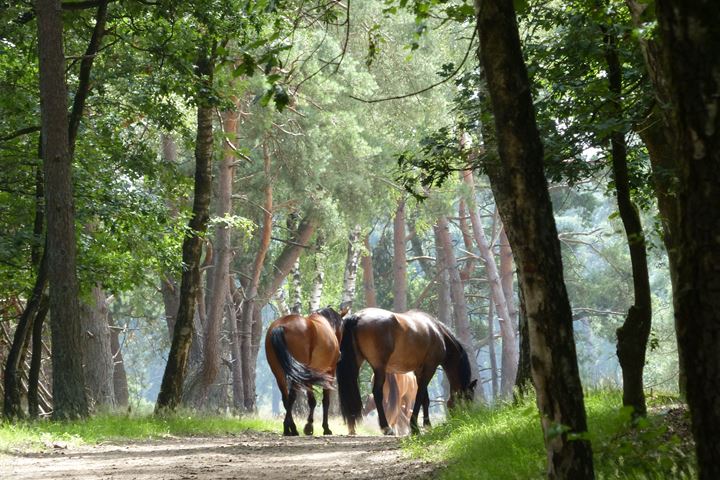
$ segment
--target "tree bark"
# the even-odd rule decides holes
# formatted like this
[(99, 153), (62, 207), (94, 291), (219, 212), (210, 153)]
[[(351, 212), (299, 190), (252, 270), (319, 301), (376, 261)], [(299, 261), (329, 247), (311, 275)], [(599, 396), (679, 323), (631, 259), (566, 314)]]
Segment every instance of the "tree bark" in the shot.
[(405, 199), (401, 198), (398, 202), (393, 223), (393, 306), (394, 312), (405, 312), (407, 309), (407, 271), (406, 246), (405, 211)]
[(46, 293), (42, 297), (41, 304), (33, 321), (32, 340), (32, 353), (28, 378), (28, 410), (30, 418), (35, 419), (39, 417), (41, 410), (41, 404), (45, 403), (45, 407), (49, 408), (48, 402), (49, 398), (45, 400), (41, 399), (40, 390), (40, 373), (42, 365), (43, 342), (42, 339), (43, 325), (49, 309), (49, 299)]
[(472, 195), (467, 203), (474, 237), (481, 256), (484, 260), (491, 291), (491, 297), (495, 304), (499, 318), (499, 322), (502, 339), (501, 372), (501, 381), (500, 389), (502, 398), (510, 398), (517, 373), (518, 355), (514, 324), (514, 319), (510, 316), (505, 293), (500, 276), (494, 254), (486, 237), (475, 201), (475, 190), (474, 179), (472, 171), (464, 171), (463, 179)]
[[(437, 230), (443, 251), (442, 257), (444, 262), (444, 267), (448, 273), (453, 314), (455, 321), (455, 328), (459, 339), (465, 348), (470, 360), (471, 375), (473, 379), (477, 379), (479, 384), (482, 385), (477, 364), (473, 337), (470, 327), (464, 288), (460, 275), (450, 236), (448, 222), (445, 216), (439, 216), (437, 220)], [(482, 388), (478, 388), (475, 392), (476, 397), (484, 401), (484, 396)]]
[[(473, 251), (473, 238), (470, 233), (470, 229), (468, 225), (468, 214), (465, 200), (461, 198), (458, 203), (458, 217), (459, 215), (458, 225), (463, 239), (463, 243), (466, 251), (471, 252)], [(469, 256), (460, 272), (460, 277), (463, 282), (467, 282), (471, 277), (475, 267), (475, 259), (473, 256)]]
[(116, 325), (110, 312), (108, 312), (108, 317), (110, 326), (111, 340), (111, 350), (113, 362), (113, 388), (115, 396), (115, 402), (118, 407), (127, 408), (129, 405), (129, 392), (127, 378), (121, 346), (119, 339), (119, 334), (122, 329)]
[(434, 228), (436, 256), (436, 260), (438, 299), (438, 308), (437, 317), (442, 323), (448, 326), (452, 326), (452, 304), (450, 292), (450, 285), (449, 272), (447, 267), (448, 263), (445, 257), (446, 248), (442, 233), (439, 226), (436, 221)]
[[(671, 120), (667, 106), (671, 104), (671, 97), (665, 73), (667, 68), (662, 57), (660, 43), (657, 36), (650, 38), (640, 35), (640, 44), (649, 78), (653, 86), (656, 99), (654, 108), (646, 119), (635, 128), (647, 148), (652, 170), (652, 177), (663, 230), (663, 242), (667, 251), (673, 299), (678, 296), (677, 271), (678, 257), (676, 239), (680, 225), (678, 206), (676, 199), (676, 181), (678, 174), (673, 142), (674, 132), (671, 126)], [(647, 19), (646, 5), (633, 0), (626, 0), (635, 26), (641, 28)], [(681, 394), (685, 394), (685, 368), (682, 361), (682, 347), (678, 344), (679, 364), (679, 379), (678, 384)]]
[(197, 63), (198, 80), (203, 87), (198, 94), (196, 147), (195, 152), (195, 173), (193, 211), (188, 230), (183, 241), (183, 271), (180, 290), (180, 303), (173, 332), (173, 339), (155, 409), (156, 414), (168, 410), (173, 410), (180, 404), (194, 328), (193, 322), (195, 311), (195, 304), (200, 286), (200, 261), (202, 250), (202, 235), (207, 231), (212, 184), (211, 170), (213, 150), (213, 116), (214, 108), (210, 100), (204, 97), (202, 92), (212, 92), (214, 60), (206, 48), (202, 46)]
[[(619, 212), (626, 234), (630, 253), (634, 290), (634, 303), (630, 308), (624, 323), (617, 331), (617, 353), (623, 376), (623, 405), (633, 407), (633, 415), (642, 416), (646, 415), (646, 408), (643, 383), (643, 373), (646, 357), (646, 349), (651, 327), (651, 294), (647, 261), (645, 238), (638, 209), (631, 199), (627, 160), (627, 149), (624, 130), (613, 130), (610, 135), (612, 167)], [(605, 58), (607, 63), (609, 90), (611, 96), (608, 111), (611, 118), (619, 119), (623, 116), (622, 94), (622, 71), (615, 38), (612, 34), (605, 33)]]
[(495, 348), (495, 336), (494, 327), (495, 319), (494, 304), (491, 299), (488, 303), (488, 350), (491, 378), (491, 388), (493, 400), (497, 398), (499, 394), (497, 368), (497, 362)]
[(74, 210), (70, 145), (67, 124), (67, 88), (65, 82), (65, 65), (63, 47), (63, 29), (60, 2), (56, 0), (37, 0), (36, 6), (38, 29), (40, 89), (42, 127), (41, 131), (47, 213), (47, 235), (48, 277), (50, 288), (50, 298), (54, 403), (53, 418), (60, 419), (85, 417), (89, 414), (85, 395), (80, 340), (78, 285), (76, 269), (75, 215)]
[(547, 476), (552, 479), (594, 479), (592, 452), (589, 440), (568, 438), (570, 434), (584, 434), (587, 430), (582, 388), (579, 375), (573, 333), (572, 314), (564, 282), (560, 247), (543, 165), (543, 149), (536, 123), (530, 85), (521, 50), (517, 24), (512, 0), (476, 1), (477, 29), (480, 39), (479, 58), (487, 80), (495, 123), (500, 161), (486, 164), (498, 208), (517, 262), (521, 287), (525, 296), (532, 361), (532, 370), (544, 434), (548, 461)]
[(720, 479), (720, 340), (720, 242), (717, 237), (720, 217), (720, 182), (720, 118), (717, 114), (720, 104), (720, 30), (720, 13), (715, 2), (698, 0), (674, 1), (658, 0), (656, 4), (663, 58), (671, 102), (670, 121), (674, 134), (673, 139), (678, 177), (677, 201), (679, 217), (677, 235), (677, 294), (675, 301), (677, 337), (683, 365), (687, 365), (687, 398), (696, 448), (700, 479)]
[(111, 347), (111, 333), (109, 328), (107, 299), (105, 293), (99, 285), (95, 285), (91, 290), (89, 298), (81, 303), (80, 309), (81, 315), (82, 341), (84, 364), (85, 380), (89, 402), (93, 410), (115, 407), (114, 376), (114, 365)]
[(522, 289), (519, 290), (519, 300), (520, 308), (518, 325), (520, 350), (519, 359), (518, 370), (515, 383), (517, 395), (516, 393), (515, 401), (519, 401), (523, 397), (529, 393), (532, 386), (531, 361), (530, 346), (528, 327), (528, 322)]
[(315, 276), (310, 294), (309, 307), (309, 311), (312, 312), (319, 310), (321, 301), (322, 293), (324, 285), (325, 273), (324, 269), (326, 260), (325, 247), (325, 236), (322, 231), (319, 231), (316, 240), (316, 249), (314, 257), (315, 265)]
[(341, 310), (346, 307), (351, 307), (353, 303), (355, 295), (358, 264), (360, 252), (359, 243), (361, 230), (359, 225), (356, 225), (349, 235), (348, 240), (348, 248), (346, 258), (343, 281), (343, 287), (340, 305)]
[(363, 288), (365, 307), (377, 307), (377, 301), (374, 278), (374, 273), (372, 259), (372, 249), (369, 240), (369, 233), (364, 240), (365, 251), (361, 257), (361, 262), (363, 273)]

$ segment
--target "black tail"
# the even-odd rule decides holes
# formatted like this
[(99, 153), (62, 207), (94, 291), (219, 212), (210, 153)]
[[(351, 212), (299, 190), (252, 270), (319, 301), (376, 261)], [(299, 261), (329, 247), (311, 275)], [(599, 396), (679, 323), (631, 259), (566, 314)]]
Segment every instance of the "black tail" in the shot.
[(362, 421), (362, 401), (358, 381), (359, 368), (355, 346), (355, 331), (358, 320), (358, 316), (352, 315), (345, 318), (343, 326), (343, 335), (340, 347), (340, 359), (338, 363), (336, 372), (341, 413), (346, 423), (350, 420), (357, 422)]
[(332, 388), (332, 377), (307, 367), (294, 358), (288, 349), (284, 334), (284, 327), (276, 327), (270, 333), (270, 339), (273, 349), (286, 376), (288, 384), (288, 388), (299, 388), (303, 386), (310, 387), (313, 385), (319, 385), (325, 388)]

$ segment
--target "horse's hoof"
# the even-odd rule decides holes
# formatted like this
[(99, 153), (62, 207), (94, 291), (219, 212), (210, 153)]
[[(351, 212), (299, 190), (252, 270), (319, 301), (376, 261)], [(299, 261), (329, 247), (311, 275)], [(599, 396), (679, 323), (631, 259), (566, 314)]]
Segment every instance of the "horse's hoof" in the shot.
[(393, 429), (391, 427), (387, 426), (382, 429), (382, 431), (384, 435), (388, 435), (390, 436), (395, 435), (395, 433)]
[(308, 436), (312, 436), (313, 434), (314, 429), (312, 424), (306, 424), (304, 428), (304, 434)]
[(326, 429), (323, 431), (323, 435), (333, 435), (332, 431), (330, 429)]
[(420, 433), (420, 428), (416, 425), (411, 425), (411, 434), (414, 435), (419, 435)]

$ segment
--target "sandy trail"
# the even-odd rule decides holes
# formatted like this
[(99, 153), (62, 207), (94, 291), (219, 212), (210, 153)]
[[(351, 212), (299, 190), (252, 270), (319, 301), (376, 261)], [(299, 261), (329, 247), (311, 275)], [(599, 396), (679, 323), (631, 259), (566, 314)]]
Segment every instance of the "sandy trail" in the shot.
[(70, 446), (39, 453), (0, 454), (0, 479), (24, 480), (29, 479), (120, 479), (254, 479), (271, 480), (291, 478), (306, 479), (418, 479), (431, 478), (436, 465), (408, 459), (400, 450), (397, 438), (376, 436), (284, 437), (272, 434), (249, 433), (236, 436), (205, 438), (172, 438), (141, 442), (106, 443), (94, 446)]

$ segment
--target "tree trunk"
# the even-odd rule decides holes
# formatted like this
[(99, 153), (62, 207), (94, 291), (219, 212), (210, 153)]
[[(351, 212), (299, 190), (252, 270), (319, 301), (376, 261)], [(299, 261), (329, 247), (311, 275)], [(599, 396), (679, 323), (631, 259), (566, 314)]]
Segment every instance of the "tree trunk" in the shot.
[(365, 251), (361, 258), (362, 269), (363, 271), (363, 290), (365, 307), (377, 307), (377, 301), (374, 278), (374, 273), (372, 259), (372, 249), (369, 240), (369, 233), (364, 240)]
[(449, 272), (447, 267), (448, 263), (445, 257), (445, 253), (446, 249), (440, 229), (436, 221), (434, 228), (436, 256), (436, 261), (438, 297), (438, 308), (437, 317), (442, 323), (448, 326), (452, 326), (452, 304), (450, 292), (450, 285)]
[(489, 283), (491, 290), (491, 297), (495, 304), (499, 318), (500, 331), (502, 338), (501, 373), (501, 396), (508, 399), (511, 395), (517, 373), (518, 355), (514, 324), (514, 319), (510, 316), (505, 293), (500, 276), (494, 254), (486, 237), (475, 201), (475, 190), (474, 179), (472, 171), (465, 171), (462, 178), (468, 187), (471, 194), (468, 204), (468, 208), (474, 237), (481, 256), (484, 260)]
[(393, 233), (393, 308), (394, 312), (405, 312), (407, 309), (407, 273), (406, 246), (405, 211), (405, 201), (402, 197), (398, 202), (393, 224), (394, 228)]
[(238, 330), (238, 320), (233, 296), (228, 289), (226, 292), (227, 296), (226, 303), (228, 328), (230, 339), (232, 381), (233, 401), (233, 410), (238, 413), (244, 410), (244, 384), (242, 370), (241, 342)]
[(717, 238), (720, 221), (720, 146), (720, 118), (717, 114), (720, 100), (720, 30), (720, 13), (715, 2), (696, 0), (676, 1), (658, 0), (656, 4), (663, 57), (671, 100), (671, 124), (675, 134), (673, 138), (678, 177), (677, 201), (679, 216), (679, 228), (677, 232), (677, 278), (678, 294), (675, 299), (676, 329), (683, 365), (687, 365), (687, 396), (696, 448), (700, 479), (720, 479), (720, 355), (720, 283), (718, 269), (720, 262), (720, 243)]
[(127, 408), (129, 405), (129, 394), (127, 378), (121, 346), (119, 340), (119, 333), (123, 330), (116, 325), (110, 312), (108, 312), (108, 317), (110, 326), (111, 342), (111, 350), (114, 368), (113, 369), (113, 388), (115, 396), (115, 402), (118, 407)]
[(494, 328), (495, 318), (493, 301), (490, 299), (488, 302), (488, 351), (490, 367), (492, 396), (493, 400), (497, 399), (499, 392), (498, 386), (497, 363), (495, 348)]
[[(176, 315), (179, 309), (180, 299), (179, 286), (174, 275), (167, 271), (161, 278), (161, 291), (163, 299), (164, 309), (166, 322), (168, 329), (169, 337), (172, 341)], [(167, 134), (162, 134), (161, 137), (163, 161), (172, 164), (177, 163), (177, 147), (173, 138)], [(167, 201), (167, 206), (173, 218), (177, 217), (178, 211), (177, 206)]]
[(80, 342), (78, 283), (76, 272), (76, 254), (75, 223), (70, 145), (67, 125), (67, 90), (65, 82), (65, 65), (63, 47), (63, 29), (60, 2), (56, 0), (37, 0), (36, 5), (39, 48), (39, 65), (44, 174), (47, 211), (47, 237), (48, 277), (50, 288), (50, 297), (54, 404), (53, 417), (57, 419), (67, 419), (88, 416), (88, 411), (84, 388)]
[[(214, 384), (220, 368), (220, 332), (227, 298), (230, 263), (232, 259), (231, 244), (231, 225), (224, 223), (218, 223), (215, 229), (215, 238), (213, 250), (213, 267), (208, 274), (207, 317), (205, 326), (202, 365), (197, 380), (190, 391), (186, 392), (193, 400), (195, 406), (200, 407), (206, 404), (210, 388)], [(235, 111), (229, 110), (222, 113), (223, 133), (225, 137), (223, 156), (218, 169), (217, 188), (217, 218), (224, 218), (232, 213), (232, 191), (236, 157), (233, 147), (236, 141), (239, 114)]]
[[(646, 408), (643, 384), (643, 372), (646, 358), (646, 349), (651, 327), (651, 295), (644, 234), (638, 210), (631, 199), (627, 160), (627, 149), (624, 131), (615, 130), (610, 133), (612, 167), (619, 212), (627, 237), (631, 260), (634, 291), (634, 303), (630, 308), (624, 324), (617, 331), (617, 353), (623, 376), (623, 405), (632, 407), (635, 416), (645, 416)], [(609, 114), (612, 118), (619, 119), (623, 116), (622, 91), (622, 71), (615, 38), (612, 34), (605, 33), (605, 58), (607, 63), (610, 98)]]
[(353, 303), (355, 295), (358, 264), (360, 252), (359, 241), (361, 231), (359, 225), (356, 225), (354, 229), (350, 232), (344, 272), (343, 287), (340, 305), (341, 310), (346, 307), (351, 307)]
[(21, 369), (26, 348), (38, 313), (41, 309), (45, 286), (47, 285), (47, 255), (43, 253), (34, 287), (16, 327), (11, 347), (7, 355), (4, 372), (3, 387), (4, 396), (3, 403), (3, 415), (8, 419), (21, 418), (25, 416), (22, 407), (21, 398), (22, 394)]
[(113, 357), (111, 347), (111, 333), (109, 328), (107, 299), (105, 293), (99, 285), (92, 287), (89, 298), (80, 305), (84, 367), (86, 388), (91, 408), (95, 410), (115, 407), (115, 396), (113, 380), (114, 370)]
[[(465, 348), (469, 358), (472, 378), (477, 379), (479, 384), (482, 385), (482, 380), (479, 374), (477, 363), (473, 337), (471, 332), (468, 313), (463, 284), (460, 275), (450, 236), (448, 223), (444, 215), (437, 218), (437, 230), (443, 251), (442, 257), (444, 262), (444, 267), (448, 273), (450, 289), (450, 295), (452, 302), (453, 316), (455, 320), (455, 329), (461, 342)], [(474, 393), (478, 398), (484, 401), (484, 396), (482, 388), (478, 388)]]
[(174, 410), (181, 401), (183, 385), (187, 371), (188, 357), (194, 329), (193, 322), (195, 311), (195, 304), (200, 286), (200, 261), (202, 250), (202, 236), (206, 231), (209, 218), (209, 207), (212, 185), (211, 169), (213, 152), (213, 117), (214, 107), (210, 101), (202, 96), (204, 92), (212, 91), (214, 60), (209, 56), (209, 52), (204, 50), (200, 53), (197, 64), (197, 74), (202, 87), (198, 93), (197, 122), (197, 130), (195, 156), (196, 163), (193, 208), (193, 214), (189, 223), (189, 228), (183, 242), (183, 263), (186, 267), (183, 271), (180, 290), (180, 303), (173, 333), (173, 339), (155, 409), (157, 414), (167, 410)]
[(291, 287), (292, 296), (291, 309), (291, 313), (296, 314), (300, 314), (302, 310), (302, 287), (300, 265), (299, 260), (296, 260), (293, 265), (291, 272), (291, 280), (292, 278)]
[(572, 314), (564, 282), (560, 247), (543, 165), (543, 148), (536, 125), (530, 85), (522, 55), (516, 19), (512, 0), (476, 1), (477, 29), (480, 39), (479, 58), (486, 76), (494, 115), (500, 161), (486, 164), (498, 208), (517, 262), (521, 287), (525, 295), (532, 362), (532, 372), (537, 391), (537, 399), (544, 433), (548, 462), (547, 474), (550, 479), (594, 479), (592, 452), (589, 440), (573, 439), (568, 435), (585, 433), (587, 428), (582, 389), (578, 369), (573, 333)]
[[(471, 252), (473, 251), (473, 238), (470, 232), (467, 220), (468, 217), (466, 204), (465, 200), (461, 198), (458, 203), (458, 217), (459, 215), (458, 225), (463, 239), (463, 243), (466, 251)], [(469, 255), (465, 262), (465, 266), (460, 271), (461, 280), (466, 283), (471, 277), (475, 267), (475, 257)]]
[[(649, 116), (635, 128), (647, 148), (652, 170), (652, 177), (663, 230), (663, 241), (667, 252), (673, 299), (678, 297), (677, 270), (678, 255), (676, 242), (679, 228), (679, 214), (676, 193), (677, 165), (672, 143), (674, 136), (668, 109), (664, 107), (672, 102), (667, 79), (663, 72), (667, 69), (663, 64), (660, 44), (656, 36), (649, 38), (640, 35), (640, 43), (647, 71), (654, 88), (656, 103)], [(644, 11), (648, 6), (633, 0), (626, 0), (635, 26), (639, 28), (645, 24)], [(679, 364), (679, 389), (681, 394), (685, 394), (685, 368), (682, 361), (682, 347), (678, 344)]]
[(32, 340), (32, 353), (28, 378), (28, 409), (30, 418), (37, 419), (41, 412), (41, 404), (44, 404), (49, 412), (49, 397), (43, 400), (40, 394), (40, 373), (42, 365), (43, 342), (42, 339), (43, 325), (49, 309), (49, 297), (44, 293), (40, 307), (33, 321)]
[(519, 335), (520, 353), (519, 358), (518, 371), (515, 382), (517, 394), (514, 401), (518, 401), (523, 397), (529, 393), (532, 385), (530, 342), (529, 341), (528, 322), (522, 289), (520, 289), (519, 294), (520, 311), (519, 316)]
[(312, 312), (319, 310), (321, 301), (322, 293), (324, 285), (325, 273), (324, 269), (326, 260), (325, 247), (325, 237), (322, 231), (319, 231), (316, 240), (316, 249), (314, 257), (315, 263), (315, 276), (310, 294), (309, 307), (309, 311)]

